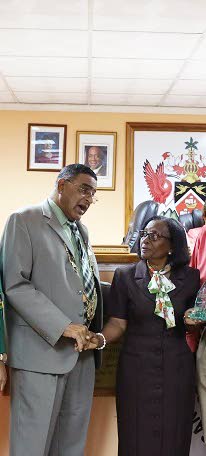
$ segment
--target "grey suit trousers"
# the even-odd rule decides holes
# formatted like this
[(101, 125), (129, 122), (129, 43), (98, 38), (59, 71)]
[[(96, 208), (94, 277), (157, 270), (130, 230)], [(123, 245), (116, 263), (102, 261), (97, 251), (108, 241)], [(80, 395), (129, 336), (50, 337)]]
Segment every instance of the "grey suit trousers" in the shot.
[(94, 356), (92, 351), (81, 352), (77, 362), (73, 369), (68, 373), (59, 375), (51, 374), (45, 374), (16, 369), (12, 369), (11, 376), (11, 424), (10, 456), (83, 456), (86, 437), (89, 420), (92, 401), (94, 382), (95, 369), (94, 364)]

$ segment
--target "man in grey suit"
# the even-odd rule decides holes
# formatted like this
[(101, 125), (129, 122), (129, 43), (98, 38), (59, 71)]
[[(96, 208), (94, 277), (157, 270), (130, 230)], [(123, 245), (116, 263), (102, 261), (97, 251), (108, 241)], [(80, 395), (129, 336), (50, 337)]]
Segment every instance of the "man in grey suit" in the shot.
[(10, 456), (83, 456), (93, 394), (95, 364), (94, 357), (99, 364), (98, 356), (100, 352), (85, 351), (91, 336), (90, 331), (100, 331), (102, 326), (102, 302), (97, 265), (89, 242), (86, 228), (80, 222), (81, 217), (95, 200), (96, 184), (96, 176), (91, 169), (83, 165), (76, 164), (64, 167), (59, 175), (53, 192), (49, 198), (41, 204), (19, 210), (10, 216), (5, 228), (1, 244), (1, 252), (3, 260), (3, 283), (6, 302), (5, 306), (9, 345), (8, 350), (8, 358), (11, 369), (11, 433)]

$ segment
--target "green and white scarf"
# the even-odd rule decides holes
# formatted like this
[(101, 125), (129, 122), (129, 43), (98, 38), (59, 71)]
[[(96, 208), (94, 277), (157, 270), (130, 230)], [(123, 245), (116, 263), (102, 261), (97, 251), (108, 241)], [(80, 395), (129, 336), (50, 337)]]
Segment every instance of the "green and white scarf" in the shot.
[(158, 271), (156, 270), (147, 262), (148, 270), (152, 273), (152, 277), (148, 285), (148, 289), (151, 294), (156, 294), (156, 305), (154, 313), (158, 316), (165, 319), (167, 328), (168, 329), (176, 326), (175, 322), (174, 309), (168, 293), (176, 288), (175, 285), (164, 275), (171, 270), (171, 266), (169, 264), (165, 266), (165, 268)]

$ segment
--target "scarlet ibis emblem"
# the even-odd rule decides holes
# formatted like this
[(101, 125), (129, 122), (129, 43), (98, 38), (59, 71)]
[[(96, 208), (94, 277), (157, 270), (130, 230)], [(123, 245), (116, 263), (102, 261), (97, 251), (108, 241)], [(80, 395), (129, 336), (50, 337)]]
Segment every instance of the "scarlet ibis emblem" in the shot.
[(148, 160), (147, 159), (143, 166), (144, 174), (145, 179), (150, 193), (153, 198), (156, 202), (163, 203), (165, 203), (166, 200), (170, 194), (172, 190), (172, 185), (171, 181), (167, 178), (167, 176), (164, 171), (164, 163), (160, 163), (157, 167), (155, 172)]

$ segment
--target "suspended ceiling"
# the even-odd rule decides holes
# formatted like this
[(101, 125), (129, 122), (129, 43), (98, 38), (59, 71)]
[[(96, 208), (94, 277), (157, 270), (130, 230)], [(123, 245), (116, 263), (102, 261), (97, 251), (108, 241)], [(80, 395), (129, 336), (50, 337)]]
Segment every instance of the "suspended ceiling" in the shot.
[(195, 112), (206, 113), (206, 0), (43, 0), (0, 0), (0, 109), (38, 109), (120, 111), (136, 111)]

